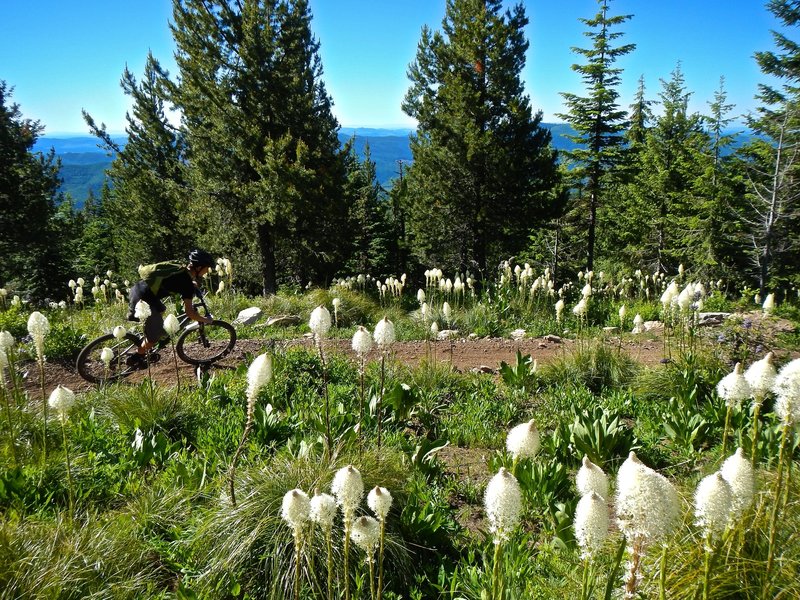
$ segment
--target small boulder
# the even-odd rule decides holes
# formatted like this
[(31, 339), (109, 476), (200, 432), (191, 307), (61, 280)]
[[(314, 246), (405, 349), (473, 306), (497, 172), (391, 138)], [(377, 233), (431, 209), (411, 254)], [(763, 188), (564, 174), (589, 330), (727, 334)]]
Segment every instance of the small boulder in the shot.
[(645, 321), (643, 324), (644, 331), (663, 331), (664, 327), (664, 323), (659, 321)]
[(233, 321), (233, 325), (251, 325), (257, 322), (261, 316), (263, 311), (257, 307), (249, 307), (249, 308), (242, 310)]
[(458, 337), (459, 333), (458, 330), (445, 329), (438, 332), (437, 339), (441, 341), (450, 339)]
[(545, 335), (543, 339), (549, 342), (557, 343), (561, 343), (562, 340), (560, 336), (552, 334), (547, 334), (549, 335)]
[(519, 328), (521, 329), (516, 329), (510, 332), (509, 336), (510, 334), (511, 339), (515, 340), (519, 340), (524, 338), (526, 334), (526, 330)]
[(474, 373), (489, 374), (495, 374), (498, 372), (494, 369), (486, 365), (482, 365), (477, 367), (473, 367), (470, 371)]

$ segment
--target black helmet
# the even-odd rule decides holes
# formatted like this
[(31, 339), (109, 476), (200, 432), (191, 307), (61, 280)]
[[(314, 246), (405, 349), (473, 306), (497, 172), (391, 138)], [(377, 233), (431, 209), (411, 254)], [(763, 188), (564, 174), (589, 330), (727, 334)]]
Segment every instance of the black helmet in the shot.
[(214, 261), (211, 255), (204, 250), (195, 248), (189, 252), (188, 258), (190, 265), (194, 267), (208, 267), (210, 268), (214, 266)]

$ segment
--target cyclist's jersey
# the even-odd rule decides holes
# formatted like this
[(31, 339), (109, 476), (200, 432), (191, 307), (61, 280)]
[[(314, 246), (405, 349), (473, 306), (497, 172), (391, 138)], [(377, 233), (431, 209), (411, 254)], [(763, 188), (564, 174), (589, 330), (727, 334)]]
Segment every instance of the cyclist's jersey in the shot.
[(192, 299), (195, 292), (195, 286), (191, 276), (185, 266), (175, 263), (164, 262), (140, 267), (139, 272), (142, 279), (157, 298), (161, 299), (173, 294), (178, 294), (183, 299)]

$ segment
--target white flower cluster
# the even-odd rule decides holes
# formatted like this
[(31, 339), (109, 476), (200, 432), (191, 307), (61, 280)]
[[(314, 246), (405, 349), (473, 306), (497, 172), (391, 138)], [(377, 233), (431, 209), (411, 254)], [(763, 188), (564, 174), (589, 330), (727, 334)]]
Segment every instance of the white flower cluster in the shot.
[(494, 537), (494, 544), (501, 544), (509, 539), (512, 531), (520, 520), (522, 508), (522, 498), (520, 486), (515, 477), (506, 468), (501, 468), (497, 474), (489, 481), (485, 494), (485, 508), (489, 524), (489, 528)]
[(506, 445), (507, 449), (516, 461), (517, 460), (528, 458), (533, 458), (538, 452), (540, 448), (540, 435), (534, 420), (532, 418), (530, 421), (517, 425), (510, 430), (507, 436)]
[(44, 340), (50, 329), (50, 325), (48, 320), (41, 312), (35, 311), (28, 317), (27, 328), (29, 333), (32, 337), (37, 354), (38, 359), (40, 362), (44, 361)]
[(350, 465), (337, 470), (332, 482), (331, 489), (337, 503), (342, 509), (346, 519), (351, 520), (354, 514), (363, 497), (364, 491), (363, 481), (360, 473), (354, 466)]
[(362, 549), (367, 555), (368, 560), (371, 560), (372, 555), (379, 541), (380, 535), (380, 527), (378, 522), (375, 518), (368, 516), (362, 516), (353, 521), (351, 532), (351, 537), (354, 543)]
[(786, 423), (795, 425), (800, 424), (800, 359), (796, 359), (784, 365), (778, 373), (774, 382), (773, 391), (777, 398), (775, 405), (775, 413)]
[(285, 494), (283, 498), (281, 516), (295, 531), (299, 531), (305, 523), (309, 520), (311, 512), (311, 504), (308, 495), (303, 491), (299, 489), (293, 489)]
[(702, 479), (697, 488), (695, 495), (695, 510), (696, 524), (703, 529), (706, 537), (710, 539), (724, 531), (730, 521), (733, 496), (730, 484), (726, 481), (721, 472), (718, 471)]
[(320, 526), (324, 531), (329, 532), (332, 527), (336, 512), (336, 502), (334, 497), (328, 494), (322, 493), (316, 493), (310, 501), (310, 517), (312, 521)]
[(248, 381), (248, 385), (246, 393), (248, 408), (248, 419), (252, 419), (256, 399), (261, 388), (271, 380), (272, 376), (272, 362), (271, 358), (268, 354), (264, 353), (255, 358), (248, 369), (247, 377)]
[(600, 467), (591, 462), (588, 457), (584, 456), (581, 467), (576, 476), (576, 485), (581, 497), (576, 509), (574, 524), (576, 539), (582, 550), (582, 556), (587, 559), (594, 555), (603, 545), (608, 535), (609, 522), (607, 505), (608, 489), (608, 481), (607, 477)]
[(752, 394), (749, 384), (742, 371), (742, 367), (741, 363), (736, 363), (734, 370), (719, 381), (716, 388), (718, 394), (725, 402), (728, 407), (739, 407), (744, 399), (751, 398)]
[(755, 473), (750, 461), (745, 458), (742, 448), (738, 448), (735, 453), (724, 461), (720, 469), (720, 473), (730, 486), (732, 493), (731, 518), (735, 519), (741, 516), (752, 503), (755, 496)]
[(355, 332), (352, 339), (352, 348), (362, 360), (370, 351), (372, 347), (372, 337), (367, 329), (360, 325)]
[(386, 317), (384, 317), (375, 327), (373, 336), (375, 342), (381, 350), (387, 350), (395, 341), (395, 330), (393, 322)]
[(618, 525), (630, 544), (637, 542), (647, 544), (661, 541), (671, 534), (679, 519), (681, 512), (678, 494), (673, 486), (665, 477), (643, 464), (632, 451), (619, 470), (617, 478), (617, 491), (616, 504)]
[(326, 307), (322, 305), (320, 305), (313, 310), (310, 316), (309, 323), (309, 327), (317, 340), (324, 338), (330, 330), (332, 322), (330, 313)]
[(51, 393), (48, 400), (48, 405), (59, 417), (62, 421), (66, 420), (69, 411), (75, 403), (75, 395), (73, 391), (59, 384)]
[(755, 401), (760, 404), (772, 389), (776, 378), (777, 372), (772, 362), (774, 353), (770, 352), (760, 360), (755, 362), (745, 371), (744, 376), (749, 385)]
[(379, 520), (384, 521), (386, 518), (391, 507), (393, 499), (391, 493), (385, 488), (376, 485), (369, 493), (367, 497), (367, 504)]

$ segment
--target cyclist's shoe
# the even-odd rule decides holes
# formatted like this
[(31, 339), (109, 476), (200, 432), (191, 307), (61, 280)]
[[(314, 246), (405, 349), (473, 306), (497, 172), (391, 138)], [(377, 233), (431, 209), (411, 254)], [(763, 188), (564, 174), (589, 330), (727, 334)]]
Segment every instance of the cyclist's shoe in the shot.
[(146, 368), (147, 364), (146, 356), (137, 352), (130, 355), (126, 359), (126, 365), (131, 368), (135, 369), (139, 369)]
[(153, 364), (160, 361), (161, 356), (159, 352), (151, 350), (148, 355), (147, 361), (151, 364)]

